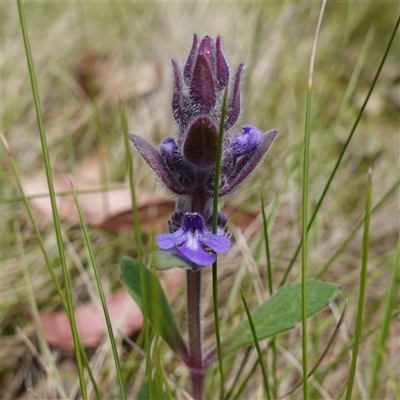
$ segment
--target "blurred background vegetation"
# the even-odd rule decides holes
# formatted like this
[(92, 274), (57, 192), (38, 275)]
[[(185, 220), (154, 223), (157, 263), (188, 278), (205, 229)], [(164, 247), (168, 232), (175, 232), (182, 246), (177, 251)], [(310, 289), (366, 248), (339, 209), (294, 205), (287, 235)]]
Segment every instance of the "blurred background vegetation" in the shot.
[[(171, 57), (183, 64), (191, 44), (192, 34), (221, 35), (232, 73), (240, 62), (246, 63), (241, 122), (266, 130), (276, 128), (280, 133), (266, 160), (228, 203), (235, 212), (230, 225), (235, 245), (219, 264), (220, 294), (223, 334), (244, 315), (237, 289), (240, 284), (253, 307), (267, 295), (266, 259), (263, 244), (260, 187), (265, 196), (275, 289), (280, 282), (299, 241), (301, 230), (301, 172), (307, 83), (310, 55), (320, 4), (316, 2), (90, 2), (24, 2), (24, 7), (36, 72), (56, 191), (70, 191), (69, 178), (80, 191), (103, 188), (87, 201), (85, 212), (91, 222), (90, 235), (107, 294), (120, 288), (118, 261), (122, 255), (136, 256), (134, 236), (124, 214), (130, 209), (126, 199), (127, 171), (119, 108), (121, 100), (126, 106), (130, 131), (140, 134), (156, 145), (177, 131), (169, 108), (172, 90)], [(334, 350), (316, 372), (312, 398), (336, 397), (348, 374), (350, 359), (345, 350), (352, 335), (358, 292), (362, 231), (357, 231), (346, 247), (342, 245), (363, 217), (368, 167), (373, 171), (373, 206), (392, 190), (372, 218), (365, 323), (365, 336), (362, 345), (355, 398), (365, 398), (376, 344), (376, 329), (380, 322), (399, 230), (399, 168), (399, 39), (397, 35), (379, 80), (310, 233), (309, 275), (341, 284), (343, 297), (336, 304), (341, 310), (345, 296), (349, 298), (345, 333), (339, 337)], [(348, 2), (327, 3), (318, 44), (313, 85), (310, 181), (310, 211), (315, 206), (359, 112), (386, 47), (400, 7), (394, 2)], [(34, 387), (41, 397), (52, 398), (54, 388), (39, 389), (47, 376), (34, 350), (40, 347), (32, 320), (18, 237), (22, 239), (25, 259), (38, 308), (43, 312), (60, 311), (60, 303), (40, 250), (2, 147), (1, 202), (2, 265), (1, 270), (1, 343), (0, 393), (4, 399), (36, 397), (25, 390)], [(28, 196), (36, 196), (47, 192), (40, 143), (16, 2), (1, 2), (1, 30), (2, 128)], [(135, 151), (133, 153), (137, 192), (142, 196), (143, 239), (148, 253), (155, 233), (163, 231), (172, 200)], [(90, 266), (71, 197), (62, 197), (60, 203), (68, 262), (73, 279), (75, 301), (78, 306), (91, 300)], [(301, 377), (295, 360), (301, 360), (300, 332), (297, 328), (280, 337), (277, 370), (280, 396), (290, 389)], [(392, 399), (399, 395), (399, 316), (395, 314), (380, 375), (377, 398)], [(49, 205), (43, 198), (34, 197), (31, 203), (53, 265), (61, 281), (61, 272)], [(326, 311), (311, 321), (310, 363), (315, 362), (332, 334), (336, 321), (333, 311)], [(143, 358), (124, 341), (123, 370), (131, 398), (135, 398), (143, 379)], [(76, 376), (70, 350), (51, 348), (59, 370), (67, 369), (62, 380), (76, 386)], [(110, 362), (96, 368), (96, 375), (105, 398), (116, 396), (117, 386)], [(184, 388), (188, 375), (166, 350), (164, 369)], [(263, 381), (257, 370), (249, 379), (241, 398), (259, 398)], [(208, 345), (214, 343), (211, 296), (206, 296), (205, 325)], [(233, 366), (227, 380), (228, 388), (244, 355), (240, 352), (226, 363)], [(182, 289), (175, 295), (175, 305), (184, 326)], [(300, 281), (299, 259), (288, 277), (289, 284)], [(103, 344), (88, 351), (91, 359), (110, 350)], [(210, 369), (208, 393), (217, 386)], [(208, 275), (204, 291), (211, 291)], [(231, 131), (241, 132), (239, 123)]]

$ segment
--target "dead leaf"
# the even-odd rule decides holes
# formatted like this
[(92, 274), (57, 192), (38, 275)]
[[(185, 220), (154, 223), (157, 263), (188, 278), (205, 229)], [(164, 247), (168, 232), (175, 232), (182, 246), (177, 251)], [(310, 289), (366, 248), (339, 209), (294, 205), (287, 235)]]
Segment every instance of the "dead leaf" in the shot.
[[(138, 306), (126, 290), (123, 287), (116, 292), (108, 296), (106, 299), (111, 322), (115, 330), (117, 326), (124, 335), (130, 336), (141, 329), (143, 322), (143, 316)], [(106, 324), (103, 311), (100, 306), (91, 303), (84, 305), (78, 306), (75, 311), (75, 317), (78, 333), (84, 347), (94, 347), (100, 344), (107, 334)], [(64, 349), (73, 349), (73, 344), (72, 333), (70, 328), (69, 321), (65, 312), (58, 312), (56, 313), (41, 313), (40, 317), (45, 337), (48, 343), (53, 346)], [(172, 297), (176, 292), (182, 282), (184, 275), (184, 271), (179, 269), (175, 269), (161, 273), (166, 277), (165, 281), (167, 285), (166, 290), (167, 297)]]
[(161, 69), (155, 62), (148, 62), (136, 63), (128, 66), (120, 65), (113, 65), (110, 58), (104, 54), (94, 53), (88, 53), (76, 59), (74, 66), (75, 74), (80, 85), (87, 95), (92, 99), (97, 96), (115, 100), (127, 100), (153, 92), (161, 85)]
[[(117, 231), (124, 230), (131, 230), (133, 226), (130, 188), (123, 187), (105, 192), (85, 193), (77, 194), (88, 226)], [(167, 197), (158, 196), (146, 193), (138, 192), (137, 197), (140, 225), (143, 230), (153, 232), (165, 225), (168, 218), (174, 208), (174, 201)], [(61, 219), (73, 223), (80, 223), (74, 200), (72, 195), (56, 196), (56, 200), (59, 213)], [(42, 228), (52, 222), (52, 210), (49, 196), (32, 198), (30, 203), (42, 213), (41, 224)], [(38, 176), (22, 182), (25, 192), (28, 196), (48, 193), (47, 182), (44, 176)], [(53, 181), (56, 193), (71, 191), (70, 181), (66, 178), (54, 176)], [(96, 189), (93, 184), (74, 182), (74, 186), (77, 191)]]

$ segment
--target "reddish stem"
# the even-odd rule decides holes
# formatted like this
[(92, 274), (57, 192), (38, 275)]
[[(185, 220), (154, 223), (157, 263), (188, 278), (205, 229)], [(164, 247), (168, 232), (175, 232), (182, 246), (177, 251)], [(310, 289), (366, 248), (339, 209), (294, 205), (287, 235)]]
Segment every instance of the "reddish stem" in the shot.
[(192, 397), (196, 400), (203, 400), (204, 373), (205, 374), (203, 362), (202, 334), (201, 321), (201, 270), (196, 271), (192, 270), (187, 270), (187, 313), (188, 325), (189, 341), (190, 363), (189, 367), (191, 372), (192, 386)]

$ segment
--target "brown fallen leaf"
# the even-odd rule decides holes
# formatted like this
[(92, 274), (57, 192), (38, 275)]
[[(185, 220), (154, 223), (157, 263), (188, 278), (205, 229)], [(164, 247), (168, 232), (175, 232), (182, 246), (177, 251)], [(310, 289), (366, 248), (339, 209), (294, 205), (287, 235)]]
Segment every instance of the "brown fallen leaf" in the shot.
[[(133, 231), (133, 224), (130, 189), (126, 186), (105, 192), (77, 193), (87, 224), (90, 226), (113, 231)], [(143, 231), (156, 233), (165, 230), (167, 226), (167, 221), (175, 207), (175, 199), (165, 196), (160, 196), (143, 192), (137, 192), (137, 201), (140, 226)], [(226, 203), (222, 210), (230, 220), (228, 224), (233, 224), (244, 231), (250, 228), (250, 234), (255, 233), (260, 227), (262, 222), (257, 213), (250, 210), (245, 210), (233, 203)], [(74, 200), (72, 195), (56, 196), (59, 214), (61, 219), (73, 223), (80, 223)], [(44, 175), (40, 175), (23, 181), (24, 190), (28, 196), (48, 193), (47, 182)], [(40, 221), (43, 227), (52, 223), (52, 211), (50, 199), (46, 196), (33, 198), (30, 203), (43, 215)], [(86, 175), (78, 182), (73, 182), (76, 191), (91, 190), (99, 187), (99, 184), (95, 184), (97, 177), (86, 171), (95, 171), (96, 167), (84, 168)], [(56, 193), (61, 192), (67, 192), (71, 190), (70, 181), (67, 177), (53, 176), (53, 182)]]
[[(105, 192), (83, 193), (78, 193), (78, 198), (88, 225), (94, 227), (117, 231), (124, 230), (129, 230), (133, 227), (131, 207), (131, 196), (129, 187), (122, 187)], [(145, 231), (156, 231), (162, 226), (166, 226), (166, 222), (174, 207), (174, 203), (172, 199), (147, 193), (139, 192), (137, 197), (140, 225)], [(68, 221), (72, 223), (80, 223), (74, 200), (72, 195), (55, 196), (61, 220)], [(52, 211), (49, 196), (32, 198), (30, 203), (41, 212), (41, 227), (46, 226), (52, 222)], [(44, 176), (40, 175), (31, 179), (23, 181), (24, 190), (28, 196), (48, 193), (47, 182)], [(53, 182), (56, 193), (72, 191), (68, 178), (53, 176)], [(84, 182), (73, 183), (76, 191), (94, 189), (98, 186)]]
[[(124, 335), (130, 336), (141, 329), (143, 322), (143, 316), (138, 306), (126, 290), (122, 288), (107, 297), (106, 300), (111, 322), (115, 330), (117, 326)], [(107, 334), (105, 319), (103, 311), (100, 306), (91, 303), (79, 306), (75, 309), (75, 316), (78, 333), (84, 347), (94, 347), (100, 344)], [(65, 312), (59, 312), (55, 313), (41, 313), (40, 317), (45, 337), (48, 343), (53, 346), (64, 349), (73, 349), (73, 343), (72, 334), (67, 316)], [(184, 271), (180, 269), (173, 269), (162, 273), (166, 278), (166, 293), (168, 297), (173, 296), (179, 288), (184, 276)], [(113, 332), (118, 335), (116, 330)]]
[(96, 53), (92, 52), (81, 56), (76, 59), (74, 63), (74, 68), (76, 77), (79, 84), (90, 99), (98, 96), (102, 98), (117, 100), (128, 100), (132, 98), (148, 94), (156, 90), (161, 85), (161, 69), (155, 62), (148, 62), (136, 63), (128, 66), (112, 64), (112, 57), (108, 57), (104, 54)]

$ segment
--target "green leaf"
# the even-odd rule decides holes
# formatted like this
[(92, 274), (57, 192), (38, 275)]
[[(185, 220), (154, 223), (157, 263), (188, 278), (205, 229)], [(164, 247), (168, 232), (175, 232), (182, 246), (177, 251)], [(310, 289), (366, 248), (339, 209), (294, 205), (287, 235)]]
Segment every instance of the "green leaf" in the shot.
[(194, 269), (191, 265), (187, 263), (177, 256), (176, 252), (173, 250), (156, 250), (151, 253), (150, 257), (150, 261), (151, 265), (160, 270), (166, 270), (178, 267), (178, 268), (189, 269)]
[[(256, 309), (252, 314), (252, 319), (256, 330), (258, 340), (264, 339), (293, 328), (302, 318), (301, 284), (297, 284), (292, 286), (284, 286)], [(335, 284), (316, 281), (307, 281), (307, 317), (313, 316), (320, 311), (332, 300), (338, 295), (340, 287)], [(238, 349), (243, 346), (250, 345), (254, 343), (253, 335), (247, 319), (242, 322), (225, 338), (224, 343), (225, 355), (230, 353)]]
[[(181, 335), (176, 323), (170, 307), (162, 288), (156, 276), (146, 268), (144, 268), (145, 274), (145, 279), (144, 286), (147, 290), (143, 297), (140, 282), (140, 275), (139, 264), (134, 260), (127, 257), (123, 257), (120, 263), (122, 272), (121, 278), (125, 286), (142, 311), (152, 324), (154, 329), (168, 344), (176, 353), (186, 353), (186, 346)], [(145, 307), (143, 307), (143, 302), (145, 302)]]

